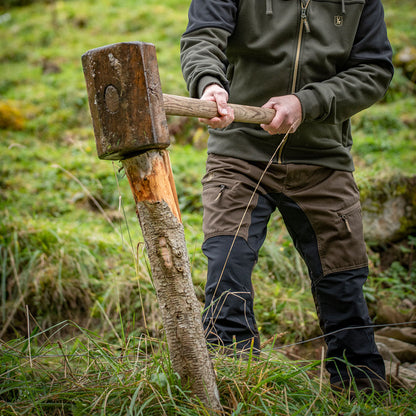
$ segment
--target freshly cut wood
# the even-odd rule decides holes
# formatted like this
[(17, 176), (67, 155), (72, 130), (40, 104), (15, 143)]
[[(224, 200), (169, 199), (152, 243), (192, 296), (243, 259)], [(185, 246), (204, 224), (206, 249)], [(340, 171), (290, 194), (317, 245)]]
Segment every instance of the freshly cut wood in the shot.
[(170, 209), (179, 222), (181, 222), (181, 218), (178, 200), (168, 152), (164, 150), (152, 150), (135, 157), (123, 160), (122, 162), (132, 190), (136, 203), (144, 201), (151, 203), (164, 201)]
[(192, 391), (214, 412), (222, 411), (212, 362), (209, 356), (201, 322), (201, 308), (194, 291), (186, 245), (183, 226), (181, 222), (177, 198), (168, 154), (166, 150), (153, 150), (123, 161), (123, 165), (136, 202), (137, 212), (146, 246), (167, 340), (173, 368), (180, 376), (182, 380), (191, 384)]

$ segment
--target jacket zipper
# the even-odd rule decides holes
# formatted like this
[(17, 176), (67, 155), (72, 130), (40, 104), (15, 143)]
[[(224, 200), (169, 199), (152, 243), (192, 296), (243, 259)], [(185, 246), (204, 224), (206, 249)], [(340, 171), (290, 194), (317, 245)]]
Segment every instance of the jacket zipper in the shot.
[[(295, 63), (294, 67), (292, 84), (291, 91), (292, 95), (295, 92), (299, 67), (300, 55), (303, 33), (303, 29), (305, 28), (306, 33), (310, 33), (310, 27), (307, 18), (307, 10), (311, 0), (300, 0), (301, 6), (301, 21), (299, 29), (297, 46), (296, 50)], [(282, 154), (284, 146), (286, 141), (281, 144), (280, 149), (278, 155), (278, 163), (281, 164), (282, 162)]]
[(310, 33), (310, 27), (307, 18), (307, 10), (311, 0), (301, 0), (301, 22), (299, 30), (297, 47), (296, 51), (295, 64), (294, 68), (292, 86), (291, 91), (292, 95), (295, 92), (296, 88), (297, 79), (299, 66), (301, 46), (302, 42), (303, 32), (304, 27), (305, 28), (306, 33)]

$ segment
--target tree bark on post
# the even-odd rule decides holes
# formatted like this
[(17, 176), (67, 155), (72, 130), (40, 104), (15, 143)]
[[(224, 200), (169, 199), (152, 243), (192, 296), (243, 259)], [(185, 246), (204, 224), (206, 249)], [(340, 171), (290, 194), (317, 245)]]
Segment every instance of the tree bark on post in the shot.
[(136, 202), (137, 213), (146, 245), (173, 368), (184, 382), (189, 382), (192, 390), (212, 413), (222, 413), (213, 365), (209, 356), (201, 322), (201, 309), (194, 291), (176, 191), (168, 154), (165, 149), (169, 144), (169, 134), (164, 108), (154, 45), (137, 42), (130, 42), (106, 46), (89, 51), (83, 55), (82, 60), (98, 154), (101, 159), (121, 160)]
[(182, 380), (190, 382), (192, 391), (210, 408), (220, 413), (221, 409), (213, 365), (209, 356), (202, 327), (199, 304), (194, 291), (184, 233), (168, 152), (164, 150), (153, 150), (122, 161), (136, 204), (137, 214), (141, 227), (147, 250), (159, 304), (173, 368), (178, 373)]

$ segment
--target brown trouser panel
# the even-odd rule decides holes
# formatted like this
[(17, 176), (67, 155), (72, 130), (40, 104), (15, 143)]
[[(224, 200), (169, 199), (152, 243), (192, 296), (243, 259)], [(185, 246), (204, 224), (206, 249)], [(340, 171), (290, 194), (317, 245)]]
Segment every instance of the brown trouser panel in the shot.
[[(292, 200), (303, 210), (315, 232), (323, 276), (339, 271), (355, 269), (366, 266), (368, 262), (363, 234), (359, 193), (351, 172), (341, 171), (310, 165), (289, 165), (273, 164), (268, 169), (258, 189), (259, 194), (264, 195), (283, 194)], [(247, 209), (238, 235), (247, 240), (252, 211), (256, 205), (258, 194), (248, 204), (259, 179), (266, 166), (265, 163), (254, 164), (242, 160), (214, 155), (209, 155), (207, 163), (207, 173), (202, 180), (204, 213), (203, 229), (206, 239), (218, 235), (234, 235)]]

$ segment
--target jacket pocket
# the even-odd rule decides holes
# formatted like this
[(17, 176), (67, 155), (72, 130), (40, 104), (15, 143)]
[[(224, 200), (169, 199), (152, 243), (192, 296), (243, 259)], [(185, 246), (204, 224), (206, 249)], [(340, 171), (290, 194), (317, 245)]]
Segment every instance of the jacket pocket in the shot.
[(319, 3), (330, 3), (339, 4), (342, 8), (342, 4), (346, 5), (344, 6), (346, 7), (355, 4), (365, 4), (365, 0), (314, 0), (314, 2)]

